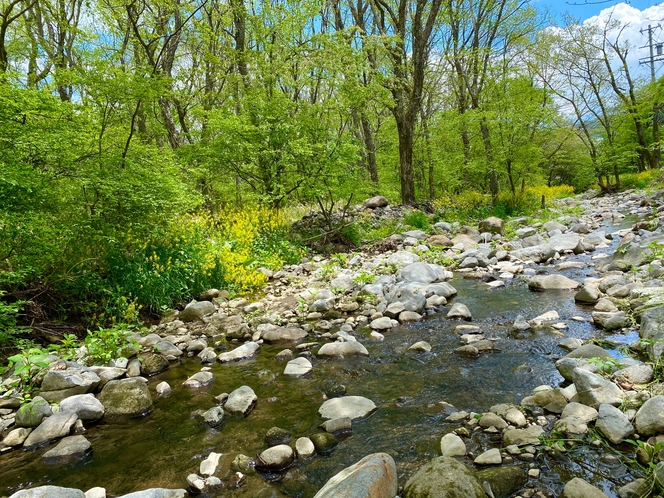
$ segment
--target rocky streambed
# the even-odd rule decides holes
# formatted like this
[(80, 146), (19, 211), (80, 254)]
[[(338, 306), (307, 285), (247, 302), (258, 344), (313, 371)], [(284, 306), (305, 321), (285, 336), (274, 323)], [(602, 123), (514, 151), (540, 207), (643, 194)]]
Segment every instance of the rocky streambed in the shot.
[[(377, 255), (360, 254), (315, 259), (272, 273), (262, 300), (228, 300), (213, 290), (136, 341), (141, 345), (136, 357), (116, 359), (107, 367), (88, 367), (54, 358), (41, 385), (41, 397), (24, 404), (17, 398), (0, 398), (3, 435), (0, 494), (22, 496), (174, 496), (197, 493), (206, 496), (423, 496), (535, 496), (648, 496), (656, 470), (643, 481), (631, 462), (657, 465), (656, 436), (664, 431), (664, 393), (651, 368), (625, 347), (644, 337), (642, 359), (657, 357), (664, 291), (660, 281), (658, 199), (633, 191), (620, 197), (567, 199), (549, 223), (528, 225), (527, 220), (510, 220), (507, 232), (501, 219), (484, 220), (477, 228), (439, 223), (433, 235), (416, 231), (389, 238), (394, 249)], [(365, 208), (374, 216), (389, 216), (390, 206)], [(581, 215), (564, 214), (572, 206)], [(641, 440), (640, 448), (623, 440)], [(588, 341), (600, 337), (602, 347)]]

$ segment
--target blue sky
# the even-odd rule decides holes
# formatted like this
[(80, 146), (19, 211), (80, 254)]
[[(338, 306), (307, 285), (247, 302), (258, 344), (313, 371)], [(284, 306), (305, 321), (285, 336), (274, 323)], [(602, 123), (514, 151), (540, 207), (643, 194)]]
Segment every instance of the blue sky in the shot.
[(662, 1), (652, 0), (608, 1), (600, 2), (600, 0), (535, 0), (533, 4), (538, 5), (547, 6), (560, 20), (560, 16), (566, 12), (570, 14), (574, 17), (583, 21), (591, 17), (599, 14), (603, 10), (622, 3), (639, 10), (643, 11), (649, 8), (663, 3)]
[[(568, 13), (584, 24), (597, 24), (602, 26), (607, 19), (619, 20), (627, 25), (621, 32), (621, 41), (629, 43), (628, 62), (633, 76), (649, 77), (650, 73), (649, 66), (639, 64), (639, 60), (648, 56), (648, 49), (643, 47), (647, 45), (648, 39), (646, 32), (649, 24), (654, 28), (659, 24), (661, 27), (654, 30), (653, 43), (664, 43), (664, 1), (659, 0), (613, 0), (602, 2), (598, 0), (533, 0), (533, 5), (539, 8), (547, 9), (556, 16), (556, 23), (562, 23), (564, 13)], [(657, 77), (664, 75), (664, 61), (655, 63), (655, 73)]]

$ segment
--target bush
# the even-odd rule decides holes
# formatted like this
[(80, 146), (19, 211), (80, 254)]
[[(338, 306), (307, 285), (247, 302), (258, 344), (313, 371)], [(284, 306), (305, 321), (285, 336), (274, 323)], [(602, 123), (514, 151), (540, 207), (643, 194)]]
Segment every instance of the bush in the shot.
[(412, 227), (422, 230), (429, 230), (429, 221), (427, 217), (426, 213), (418, 210), (414, 210), (405, 213), (404, 218), (405, 222)]
[(122, 322), (137, 323), (141, 309), (157, 312), (180, 301), (186, 301), (208, 288), (223, 288), (235, 294), (246, 294), (261, 288), (266, 281), (265, 275), (258, 271), (259, 267), (276, 269), (287, 263), (298, 262), (303, 250), (287, 241), (287, 221), (276, 211), (258, 207), (250, 207), (240, 210), (226, 211), (215, 217), (205, 214), (182, 216), (147, 233), (129, 229), (117, 243), (109, 247), (101, 259), (98, 267), (91, 270), (83, 270), (79, 284), (93, 291), (88, 300), (101, 299), (102, 304), (93, 317), (93, 323), (102, 324)]

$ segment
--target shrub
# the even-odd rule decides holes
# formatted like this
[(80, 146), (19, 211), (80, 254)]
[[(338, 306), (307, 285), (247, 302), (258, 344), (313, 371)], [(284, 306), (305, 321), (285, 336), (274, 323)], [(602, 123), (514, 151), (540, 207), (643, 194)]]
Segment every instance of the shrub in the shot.
[(429, 221), (427, 217), (426, 213), (418, 210), (413, 210), (405, 213), (404, 218), (405, 222), (412, 227), (423, 230), (429, 230)]
[(93, 322), (99, 324), (123, 322), (137, 323), (141, 309), (156, 312), (179, 301), (186, 300), (208, 288), (223, 288), (235, 294), (249, 293), (262, 287), (266, 281), (266, 276), (257, 269), (261, 267), (276, 269), (287, 263), (297, 262), (303, 254), (301, 248), (287, 241), (287, 222), (277, 211), (256, 207), (249, 207), (241, 210), (226, 211), (215, 217), (205, 214), (182, 216), (161, 227), (154, 228), (146, 234), (138, 227), (129, 229), (116, 244), (109, 247), (100, 262), (99, 267), (83, 271), (82, 278), (86, 287), (102, 298), (102, 305), (95, 312)]

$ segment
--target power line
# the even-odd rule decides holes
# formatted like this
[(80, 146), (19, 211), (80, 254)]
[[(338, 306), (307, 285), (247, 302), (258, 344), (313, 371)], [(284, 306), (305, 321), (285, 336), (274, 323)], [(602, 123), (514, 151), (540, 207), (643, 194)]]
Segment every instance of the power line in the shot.
[(653, 28), (649, 23), (647, 30), (641, 28), (640, 33), (643, 34), (646, 30), (648, 34), (648, 44), (638, 48), (649, 48), (649, 56), (639, 59), (639, 64), (649, 64), (651, 72), (651, 81), (655, 82), (655, 62), (659, 62), (664, 61), (664, 43), (660, 42), (653, 42), (653, 32), (661, 27), (660, 23)]

